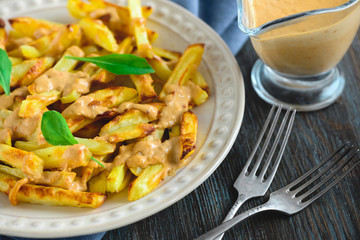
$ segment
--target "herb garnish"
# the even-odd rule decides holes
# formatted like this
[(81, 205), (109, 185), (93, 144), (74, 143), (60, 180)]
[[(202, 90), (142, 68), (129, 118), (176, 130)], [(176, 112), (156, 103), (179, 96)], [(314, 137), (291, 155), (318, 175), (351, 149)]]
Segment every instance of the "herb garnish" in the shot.
[(136, 75), (140, 75), (149, 73), (153, 73), (155, 72), (145, 59), (131, 54), (110, 54), (106, 55), (97, 57), (83, 57), (85, 58), (80, 57), (66, 56), (66, 58), (71, 59), (87, 62), (90, 62), (95, 64), (99, 67), (115, 74), (120, 75), (127, 75), (131, 74)]
[[(43, 114), (41, 124), (41, 130), (44, 137), (47, 142), (54, 146), (71, 145), (80, 143), (75, 139), (70, 130), (63, 116), (59, 112), (55, 111), (48, 111)], [(104, 168), (103, 164), (93, 157), (90, 158)]]
[(11, 76), (12, 64), (10, 60), (6, 51), (0, 48), (0, 84), (4, 90), (5, 94), (8, 95), (10, 94), (10, 82)]

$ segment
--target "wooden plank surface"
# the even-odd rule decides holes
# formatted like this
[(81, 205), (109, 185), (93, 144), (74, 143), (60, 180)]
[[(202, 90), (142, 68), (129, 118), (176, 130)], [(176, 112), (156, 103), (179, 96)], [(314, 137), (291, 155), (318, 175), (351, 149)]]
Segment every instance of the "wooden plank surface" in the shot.
[[(110, 231), (105, 235), (104, 240), (121, 239), (193, 239), (221, 223), (237, 197), (236, 191), (232, 186), (241, 170), (255, 143), (256, 138), (248, 136), (255, 136), (261, 129), (270, 107), (256, 95), (250, 83), (250, 75), (251, 69), (257, 57), (249, 41), (236, 57), (244, 77), (246, 89), (246, 108), (243, 122), (240, 132), (232, 149), (221, 165), (200, 187), (178, 202), (166, 209), (150, 217), (131, 225), (116, 230)], [(340, 68), (344, 71), (346, 78), (346, 86), (343, 94), (335, 104), (323, 110), (309, 113), (299, 113), (296, 118), (294, 127), (277, 174), (269, 190), (273, 191), (284, 186), (310, 169), (343, 142), (349, 141), (360, 147), (360, 30), (350, 49), (340, 64)], [(272, 212), (263, 213), (245, 221), (227, 232), (224, 239), (347, 239), (360, 239), (360, 167), (357, 167), (352, 173), (317, 201), (301, 212), (291, 217)], [(241, 212), (265, 201), (267, 197), (248, 201), (240, 208)]]

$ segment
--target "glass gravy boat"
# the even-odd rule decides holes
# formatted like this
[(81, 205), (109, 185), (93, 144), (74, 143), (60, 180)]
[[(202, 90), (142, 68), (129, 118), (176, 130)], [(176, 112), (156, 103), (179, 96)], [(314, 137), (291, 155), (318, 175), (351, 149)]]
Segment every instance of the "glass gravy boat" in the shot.
[(306, 11), (267, 22), (259, 26), (255, 26), (254, 19), (255, 14), (252, 4), (253, 0), (238, 0), (238, 23), (241, 30), (250, 36), (252, 44), (260, 59), (255, 64), (252, 70), (251, 77), (252, 85), (259, 96), (267, 102), (281, 104), (288, 107), (292, 107), (300, 111), (309, 111), (321, 109), (333, 103), (341, 94), (344, 88), (345, 80), (341, 69), (336, 66), (345, 54), (358, 30), (360, 23), (360, 0), (351, 0), (340, 6), (332, 8), (328, 8)]

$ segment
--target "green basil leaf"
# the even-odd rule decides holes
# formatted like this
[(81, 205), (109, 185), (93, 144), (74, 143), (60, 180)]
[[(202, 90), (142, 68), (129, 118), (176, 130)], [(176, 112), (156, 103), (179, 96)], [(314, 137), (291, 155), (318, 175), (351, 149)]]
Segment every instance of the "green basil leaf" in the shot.
[(120, 75), (130, 75), (128, 74), (136, 75), (140, 75), (149, 73), (153, 73), (155, 72), (145, 59), (131, 54), (112, 54), (103, 56), (95, 57), (86, 57), (82, 58), (80, 57), (66, 56), (66, 58), (71, 59), (87, 62), (90, 62), (95, 64), (99, 67), (115, 74)]
[[(63, 145), (71, 145), (78, 144), (78, 142), (74, 137), (71, 132), (64, 118), (59, 112), (55, 111), (48, 111), (43, 114), (41, 124), (41, 130), (44, 137), (46, 141), (52, 145), (56, 146)], [(98, 160), (93, 157), (90, 158), (101, 166), (104, 167), (104, 165), (98, 161)]]
[(41, 124), (41, 128), (42, 134), (43, 134), (46, 141), (52, 145), (56, 146), (63, 145), (69, 145), (78, 144), (77, 140), (74, 138), (66, 122), (66, 121), (60, 113), (56, 111), (48, 111), (43, 114)]
[(10, 84), (11, 74), (12, 64), (8, 56), (6, 51), (0, 48), (0, 84), (4, 90), (5, 94), (8, 95), (10, 94)]

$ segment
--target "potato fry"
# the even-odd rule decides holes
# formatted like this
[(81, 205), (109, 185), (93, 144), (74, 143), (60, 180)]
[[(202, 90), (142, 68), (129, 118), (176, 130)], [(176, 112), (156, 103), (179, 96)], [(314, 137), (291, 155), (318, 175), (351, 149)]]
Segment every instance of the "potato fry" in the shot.
[(204, 78), (200, 72), (196, 72), (194, 76), (191, 79), (194, 83), (200, 87), (209, 94), (210, 94), (209, 86), (208, 85)]
[(22, 56), (26, 59), (32, 59), (36, 58), (41, 57), (42, 54), (34, 47), (29, 45), (21, 45), (19, 50), (20, 50)]
[(107, 185), (106, 181), (107, 177), (108, 176), (110, 172), (106, 170), (104, 170), (104, 171), (97, 175), (98, 176), (92, 177), (89, 181), (89, 188), (90, 192), (101, 193), (105, 193), (107, 190)]
[(128, 200), (133, 201), (137, 200), (141, 198), (147, 194), (157, 186), (163, 179), (164, 172), (163, 171), (164, 167), (160, 164), (155, 164), (157, 165), (152, 165), (143, 170), (139, 176), (129, 185)]
[(145, 74), (143, 75), (130, 75), (131, 79), (135, 86), (138, 92), (140, 102), (148, 102), (157, 97), (157, 95), (155, 91), (153, 85), (152, 87), (153, 81), (150, 74)]
[(11, 167), (6, 165), (0, 164), (0, 173), (8, 174), (9, 175), (19, 178), (26, 178), (26, 176), (22, 171), (21, 169)]
[(185, 159), (192, 155), (195, 149), (197, 136), (197, 118), (195, 114), (189, 111), (183, 114), (181, 122), (180, 132), (181, 152), (181, 159)]
[(44, 160), (44, 169), (71, 169), (87, 165), (92, 155), (88, 149), (84, 145), (79, 144), (71, 146), (56, 146), (35, 150), (32, 152), (37, 156)]
[(30, 17), (19, 17), (15, 18), (9, 19), (9, 23), (10, 23), (13, 29), (23, 36), (32, 38), (37, 36), (39, 31), (46, 31), (49, 33), (59, 30), (61, 24), (44, 20), (35, 19)]
[(63, 71), (61, 72), (69, 71), (73, 70), (75, 68), (79, 61), (78, 60), (68, 59), (67, 60), (66, 56), (83, 57), (85, 56), (84, 52), (77, 46), (72, 46), (68, 48), (67, 49), (64, 53), (61, 59), (55, 64), (54, 69), (58, 71)]
[(99, 90), (85, 96), (82, 96), (62, 112), (62, 115), (66, 118), (74, 117), (78, 115), (75, 114), (81, 115), (86, 113), (79, 113), (72, 111), (80, 105), (84, 108), (89, 108), (89, 112), (90, 116), (84, 116), (93, 119), (98, 115), (103, 114), (113, 108), (118, 106), (122, 103), (130, 100), (134, 98), (137, 94), (136, 90), (131, 88), (121, 87), (112, 87)]
[(14, 66), (13, 66), (11, 74), (11, 85), (12, 87), (17, 86), (27, 86), (29, 85), (38, 77), (53, 65), (54, 61), (54, 58), (49, 57), (45, 57), (43, 58), (39, 58), (30, 60), (26, 60), (21, 63)]
[(79, 24), (83, 30), (88, 39), (92, 39), (96, 44), (111, 52), (117, 52), (119, 48), (113, 34), (106, 25), (105, 25), (99, 20), (97, 20), (89, 18), (82, 18), (79, 23)]
[(12, 64), (12, 66), (14, 66), (22, 62), (23, 61), (22, 58), (10, 57), (9, 58)]
[(107, 177), (106, 181), (107, 187), (107, 192), (114, 193), (118, 193), (120, 190), (120, 188), (127, 172), (127, 168), (125, 164), (121, 164), (123, 165), (115, 166), (113, 167), (110, 173)]
[(160, 58), (155, 57), (153, 58), (148, 60), (149, 63), (155, 71), (156, 76), (158, 76), (162, 82), (163, 83), (165, 83), (169, 78), (172, 72), (172, 71), (168, 66), (165, 61)]
[(119, 128), (111, 132), (112, 133), (102, 135), (101, 138), (106, 140), (112, 143), (116, 143), (121, 142), (128, 140), (145, 137), (155, 131), (155, 126), (152, 124), (143, 123), (139, 123), (139, 124), (130, 125), (122, 127)]
[(26, 151), (31, 152), (35, 150), (41, 149), (49, 147), (51, 147), (51, 145), (47, 143), (40, 145), (38, 143), (30, 141), (16, 141), (13, 146), (19, 149)]
[(37, 115), (39, 113), (44, 110), (47, 106), (55, 102), (60, 99), (61, 92), (54, 90), (53, 91), (32, 95), (28, 95), (26, 99), (22, 101), (18, 115), (21, 117), (25, 118)]
[(141, 56), (151, 59), (153, 56), (152, 47), (150, 43), (144, 21), (145, 18), (143, 18), (141, 4), (140, 0), (128, 0), (128, 5), (130, 13), (130, 15), (133, 27), (133, 32), (135, 36), (138, 52)]
[(165, 95), (169, 93), (167, 89), (171, 85), (175, 84), (180, 86), (181, 85), (182, 85), (190, 78), (195, 74), (200, 63), (204, 49), (204, 45), (202, 44), (194, 44), (189, 46), (179, 60), (176, 66), (165, 85), (164, 86), (159, 96), (160, 99), (164, 99)]
[[(105, 125), (103, 127), (101, 130), (99, 135), (102, 136), (115, 132), (117, 129), (128, 126), (143, 123), (148, 123), (157, 119), (159, 117), (157, 116), (153, 117), (139, 110), (133, 109), (131, 109), (118, 116), (111, 121)], [(164, 105), (162, 104), (151, 104), (149, 105), (157, 108), (157, 109), (161, 111), (161, 110)]]
[[(79, 192), (53, 187), (48, 187), (30, 184), (26, 184), (21, 187), (17, 193), (17, 200), (21, 202), (25, 202), (37, 204), (49, 205), (64, 206), (85, 207), (96, 208), (100, 206), (105, 200), (107, 196), (103, 194), (91, 192)], [(0, 191), (8, 195), (18, 180), (14, 177), (1, 173), (0, 174)]]
[(180, 58), (182, 54), (179, 52), (172, 51), (165, 49), (157, 47), (153, 47), (153, 50), (156, 55), (166, 60), (173, 61), (178, 61)]
[(92, 154), (97, 155), (106, 155), (114, 152), (115, 151), (116, 145), (100, 139), (95, 139), (77, 138), (78, 137), (74, 138), (81, 144), (85, 145), (89, 150)]
[(5, 28), (5, 23), (0, 17), (0, 47), (1, 49), (5, 49), (5, 47), (7, 40), (7, 34)]
[(5, 144), (0, 144), (0, 161), (8, 165), (22, 170), (25, 175), (31, 179), (39, 179), (41, 176), (43, 171), (44, 165), (44, 161), (33, 153), (24, 151), (10, 146)]
[(85, 2), (81, 0), (68, 0), (67, 5), (67, 7), (70, 13), (73, 17), (81, 19), (89, 16), (91, 12), (96, 11), (94, 10), (105, 8), (105, 3), (101, 0), (92, 0), (88, 3)]

